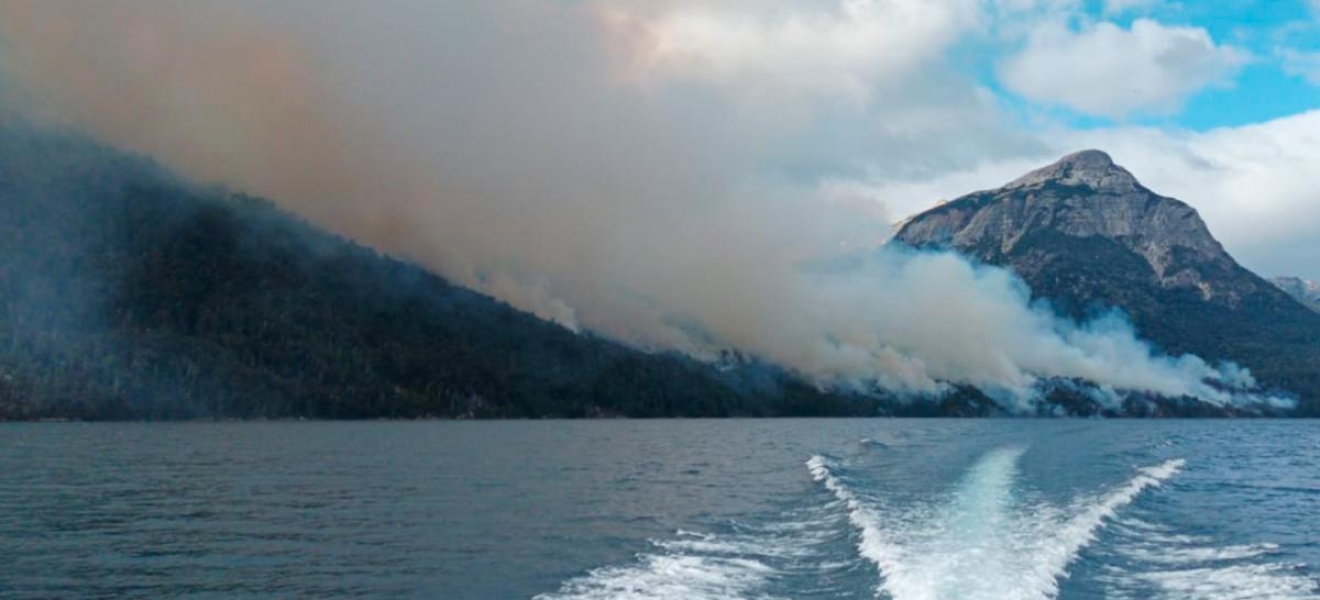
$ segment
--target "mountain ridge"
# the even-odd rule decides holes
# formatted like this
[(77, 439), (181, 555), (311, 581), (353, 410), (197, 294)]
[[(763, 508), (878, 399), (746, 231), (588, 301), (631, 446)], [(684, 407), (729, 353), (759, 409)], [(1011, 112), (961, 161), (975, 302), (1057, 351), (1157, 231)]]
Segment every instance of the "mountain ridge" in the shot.
[(875, 415), (882, 399), (823, 391), (768, 365), (744, 364), (726, 373), (678, 354), (649, 354), (590, 334), (581, 335), (450, 282), (423, 269), (313, 227), (263, 199), (197, 186), (177, 179), (150, 159), (121, 152), (76, 135), (47, 131), (0, 121), (0, 324), (0, 420), (66, 419), (483, 418)]
[(893, 243), (924, 249), (951, 249), (984, 263), (1010, 268), (1027, 282), (1035, 297), (1046, 299), (1074, 318), (1084, 318), (1106, 309), (1119, 308), (1131, 318), (1141, 335), (1172, 354), (1195, 354), (1211, 361), (1235, 361), (1248, 367), (1266, 385), (1298, 395), (1305, 414), (1320, 412), (1320, 321), (1320, 317), (1262, 278), (1239, 265), (1218, 242), (1192, 205), (1152, 192), (1102, 151), (1087, 150), (1071, 154), (995, 189), (979, 191), (941, 204), (907, 220), (894, 236)]
[(1315, 311), (1320, 312), (1320, 282), (1308, 280), (1293, 276), (1283, 276), (1281, 277), (1273, 277), (1269, 281), (1300, 302)]
[[(317, 229), (266, 200), (183, 182), (147, 158), (118, 151), (74, 134), (41, 132), (0, 121), (0, 281), (0, 407), (0, 420), (62, 419), (469, 418), (806, 416), (980, 416), (1007, 413), (979, 389), (956, 385), (942, 399), (904, 402), (881, 390), (827, 390), (790, 371), (734, 353), (712, 365), (682, 355), (647, 353), (589, 333), (577, 333), (450, 282), (422, 268)], [(1083, 394), (1067, 392), (1073, 381), (1043, 391), (1037, 414), (1234, 415), (1233, 410), (1150, 397), (1133, 412), (1104, 410)]]

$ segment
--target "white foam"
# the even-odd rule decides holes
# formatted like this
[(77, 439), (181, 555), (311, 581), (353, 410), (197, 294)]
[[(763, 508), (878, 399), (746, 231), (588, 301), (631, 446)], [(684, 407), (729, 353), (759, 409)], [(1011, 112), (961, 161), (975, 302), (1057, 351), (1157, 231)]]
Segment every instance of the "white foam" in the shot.
[(895, 600), (1047, 600), (1058, 595), (1058, 582), (1081, 549), (1092, 542), (1099, 528), (1121, 508), (1135, 499), (1142, 491), (1172, 476), (1184, 465), (1180, 459), (1142, 470), (1122, 487), (1064, 510), (1044, 504), (1026, 505), (1019, 503), (1014, 491), (1022, 448), (1004, 448), (987, 453), (968, 473), (948, 501), (941, 505), (882, 511), (878, 503), (865, 501), (834, 473), (830, 460), (817, 455), (806, 463), (810, 473), (848, 507), (850, 519), (860, 532), (859, 552), (878, 567), (883, 577), (880, 589)]
[[(1162, 570), (1127, 575), (1126, 587), (1133, 587), (1137, 584), (1146, 584), (1156, 590), (1154, 598), (1172, 600), (1313, 600), (1320, 597), (1320, 591), (1315, 580), (1301, 573), (1298, 565), (1268, 564), (1252, 564), (1248, 563), (1217, 567)], [(1128, 594), (1115, 593), (1116, 597)]]
[(813, 549), (807, 546), (787, 544), (772, 543), (763, 538), (723, 539), (712, 536), (704, 538), (697, 539), (653, 540), (653, 545), (670, 552), (717, 556), (725, 555), (738, 556), (752, 556), (762, 558), (788, 558), (814, 555)]
[(836, 564), (825, 564), (819, 556), (821, 545), (830, 542), (840, 529), (840, 518), (813, 507), (807, 514), (785, 513), (784, 520), (760, 525), (737, 525), (734, 533), (716, 534), (679, 529), (671, 539), (651, 540), (654, 551), (640, 554), (633, 564), (600, 568), (563, 583), (557, 592), (536, 596), (534, 600), (727, 600), (744, 599), (767, 600), (775, 598), (767, 589), (771, 584), (802, 573), (814, 574), (839, 568)]
[(1115, 516), (1118, 510), (1129, 504), (1148, 488), (1160, 486), (1162, 482), (1173, 476), (1184, 467), (1185, 461), (1181, 459), (1171, 459), (1159, 465), (1141, 469), (1138, 475), (1121, 487), (1106, 494), (1095, 500), (1077, 503), (1079, 508), (1074, 510), (1074, 516), (1062, 524), (1055, 534), (1056, 543), (1045, 543), (1042, 565), (1052, 574), (1052, 584), (1043, 590), (1049, 593), (1032, 597), (1051, 598), (1057, 593), (1057, 579), (1067, 574), (1066, 568), (1076, 557), (1078, 552), (1095, 540), (1098, 531), (1107, 521)]
[(1149, 543), (1135, 543), (1120, 549), (1122, 554), (1145, 563), (1174, 565), (1213, 562), (1238, 561), (1266, 556), (1277, 551), (1279, 546), (1273, 544), (1260, 544), (1234, 545), (1218, 547), (1212, 546), (1203, 546), (1184, 548), (1172, 548)]
[(1111, 568), (1105, 579), (1110, 588), (1108, 595), (1117, 600), (1137, 599), (1182, 600), (1313, 600), (1320, 598), (1320, 583), (1305, 573), (1302, 565), (1263, 562), (1279, 551), (1279, 546), (1270, 543), (1226, 545), (1215, 545), (1212, 538), (1171, 533), (1165, 526), (1129, 519), (1121, 524), (1126, 535), (1116, 550), (1127, 559), (1125, 568)]
[(567, 581), (558, 592), (538, 595), (533, 600), (707, 600), (747, 598), (768, 599), (772, 597), (757, 593), (773, 570), (763, 563), (751, 559), (684, 555), (644, 555), (638, 564), (624, 567), (609, 567), (593, 570), (587, 576)]

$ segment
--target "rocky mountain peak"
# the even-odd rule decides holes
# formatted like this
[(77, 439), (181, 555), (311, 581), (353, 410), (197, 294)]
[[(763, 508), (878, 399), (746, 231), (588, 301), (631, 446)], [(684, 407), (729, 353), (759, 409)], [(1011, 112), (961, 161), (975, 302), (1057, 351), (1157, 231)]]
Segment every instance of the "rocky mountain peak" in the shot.
[(1237, 304), (1256, 284), (1239, 280), (1230, 285), (1209, 275), (1237, 267), (1213, 236), (1194, 208), (1178, 200), (1157, 195), (1141, 185), (1133, 175), (1101, 150), (1087, 150), (1072, 154), (1014, 180), (1002, 188), (974, 193), (941, 205), (908, 220), (895, 237), (897, 242), (916, 247), (943, 247), (957, 250), (986, 262), (1010, 261), (1020, 274), (1029, 274), (1061, 259), (1059, 245), (1072, 243), (1117, 245), (1143, 260), (1160, 287), (1186, 289), (1208, 300)]
[(1103, 151), (1091, 149), (1070, 154), (1050, 165), (1033, 171), (1009, 183), (1005, 189), (1020, 189), (1041, 188), (1048, 184), (1054, 184), (1075, 187), (1086, 187), (1099, 192), (1114, 193), (1124, 193), (1136, 191), (1140, 188), (1140, 184), (1130, 172), (1114, 163), (1111, 157)]
[(1191, 353), (1209, 361), (1234, 361), (1247, 368), (1261, 384), (1298, 394), (1305, 413), (1320, 416), (1320, 312), (1309, 310), (1276, 284), (1303, 298), (1318, 287), (1292, 277), (1272, 284), (1239, 265), (1217, 242), (1195, 209), (1184, 202), (1152, 192), (1104, 153), (1092, 150), (1072, 154), (999, 188), (972, 193), (934, 207), (905, 221), (891, 243), (919, 249), (951, 249), (982, 263), (1009, 268), (1029, 286), (1033, 297), (1047, 299), (1053, 308), (1075, 318), (1087, 318), (1099, 310), (1114, 308), (1128, 315), (1142, 336), (1171, 354)]

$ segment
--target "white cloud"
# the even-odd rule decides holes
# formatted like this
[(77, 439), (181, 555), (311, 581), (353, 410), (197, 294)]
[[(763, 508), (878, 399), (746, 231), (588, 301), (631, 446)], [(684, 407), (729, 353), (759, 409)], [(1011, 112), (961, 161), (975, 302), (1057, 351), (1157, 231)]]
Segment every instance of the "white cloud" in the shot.
[(1022, 52), (1001, 64), (1000, 77), (1010, 89), (1031, 100), (1063, 106), (1087, 115), (1121, 118), (1136, 113), (1174, 113), (1189, 96), (1210, 85), (1224, 82), (1249, 60), (1245, 51), (1226, 45), (1217, 45), (1205, 29), (1165, 25), (1149, 19), (1138, 19), (1129, 30), (1104, 21), (1075, 31), (1059, 24), (1042, 26), (1031, 36)]
[(1162, 0), (1105, 0), (1103, 12), (1108, 15), (1116, 15), (1130, 12), (1147, 10), (1160, 5)]
[[(830, 0), (767, 0), (753, 4), (738, 0), (658, 0), (642, 3), (619, 0), (600, 0), (592, 5), (613, 52), (613, 73), (621, 87), (645, 90), (655, 99), (676, 88), (711, 99), (723, 110), (732, 105), (745, 146), (759, 145), (763, 169), (793, 178), (832, 178), (864, 171), (874, 176), (934, 174), (991, 156), (1003, 156), (1037, 144), (1005, 118), (997, 97), (948, 63), (949, 47), (985, 28), (986, 0)], [(1039, 3), (1056, 4), (1067, 0), (994, 0), (1015, 5), (1000, 8), (1005, 11), (1024, 11)]]
[(815, 5), (796, 3), (759, 3), (754, 9), (741, 2), (674, 2), (644, 3), (608, 1), (597, 4), (602, 21), (630, 57), (624, 64), (628, 75), (641, 79), (693, 79), (732, 85), (756, 85), (758, 94), (771, 89), (805, 90), (864, 95), (870, 87), (937, 59), (960, 34), (977, 23), (978, 0), (949, 0), (934, 3), (923, 0), (837, 0)]
[(1201, 133), (1179, 133), (1137, 127), (1076, 133), (1074, 145), (1101, 146), (1130, 168), (1145, 184), (1161, 193), (1181, 199), (1196, 207), (1225, 247), (1246, 266), (1264, 275), (1297, 274), (1320, 280), (1320, 192), (1314, 184), (1315, 169), (1320, 163), (1320, 110), (1253, 125), (1223, 128)]
[(1291, 49), (1282, 49), (1277, 52), (1282, 61), (1285, 72), (1293, 77), (1299, 77), (1316, 86), (1320, 86), (1320, 52), (1308, 52)]
[(997, 187), (1030, 168), (1041, 166), (1068, 152), (1084, 148), (1103, 148), (1155, 192), (1185, 201), (1200, 211), (1215, 236), (1246, 266), (1263, 275), (1294, 274), (1320, 280), (1320, 192), (1314, 184), (1314, 170), (1320, 162), (1320, 110), (1253, 125), (1225, 128), (1200, 133), (1133, 127), (1124, 127), (1078, 131), (1058, 130), (1044, 134), (1052, 148), (1046, 153), (986, 162), (976, 168), (953, 172), (935, 178), (886, 182), (867, 189), (875, 197), (894, 200), (895, 214), (902, 215), (923, 210), (937, 199), (949, 199), (974, 190)]

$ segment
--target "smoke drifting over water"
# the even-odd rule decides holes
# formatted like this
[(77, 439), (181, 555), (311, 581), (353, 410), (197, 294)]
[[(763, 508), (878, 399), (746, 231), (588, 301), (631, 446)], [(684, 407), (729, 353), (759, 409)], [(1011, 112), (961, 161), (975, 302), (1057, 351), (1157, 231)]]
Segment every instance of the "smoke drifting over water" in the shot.
[[(362, 3), (10, 2), (0, 3), (0, 67), (33, 114), (86, 129), (108, 141), (155, 156), (190, 176), (258, 192), (338, 232), (419, 262), (455, 280), (576, 330), (589, 329), (639, 346), (710, 356), (727, 347), (791, 368), (826, 384), (884, 388), (909, 395), (939, 395), (949, 383), (975, 385), (1004, 400), (1026, 403), (1044, 378), (1092, 381), (1105, 399), (1120, 389), (1233, 403), (1250, 379), (1191, 357), (1158, 357), (1119, 319), (1075, 324), (1029, 302), (1027, 292), (1011, 274), (942, 254), (914, 254), (882, 246), (892, 232), (882, 202), (837, 178), (859, 140), (825, 135), (843, 113), (862, 115), (877, 125), (864, 140), (869, 154), (890, 157), (895, 173), (921, 170), (925, 160), (960, 161), (968, 150), (928, 146), (921, 140), (929, 128), (961, 128), (968, 146), (1030, 143), (991, 124), (980, 104), (924, 121), (882, 124), (885, 111), (912, 107), (961, 83), (920, 52), (896, 53), (883, 68), (863, 68), (843, 44), (823, 79), (746, 58), (745, 48), (730, 54), (686, 51), (684, 40), (697, 40), (702, 19), (674, 19), (688, 3), (660, 2), (641, 12), (622, 2), (395, 2), (386, 9)], [(821, 23), (800, 24), (805, 34), (882, 27), (911, 6), (861, 2)], [(910, 24), (917, 36), (958, 30), (962, 22), (953, 11)], [(924, 68), (929, 86), (900, 90), (897, 74)]]

